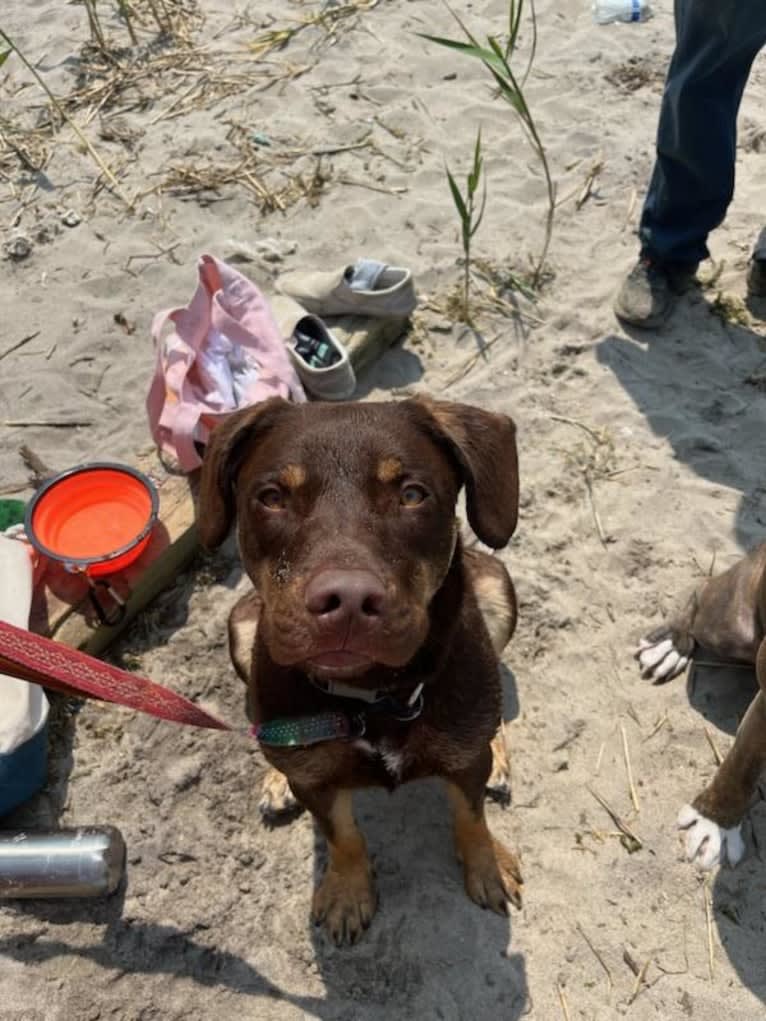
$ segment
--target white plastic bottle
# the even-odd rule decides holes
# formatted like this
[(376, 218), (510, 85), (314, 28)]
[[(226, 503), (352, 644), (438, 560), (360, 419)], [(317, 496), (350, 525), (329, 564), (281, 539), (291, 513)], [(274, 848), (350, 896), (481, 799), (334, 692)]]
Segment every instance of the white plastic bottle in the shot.
[(594, 0), (592, 7), (594, 20), (600, 24), (607, 24), (615, 22), (633, 22), (644, 21), (651, 17), (651, 9), (647, 0)]
[[(44, 784), (46, 778), (48, 701), (42, 687), (7, 675), (0, 671), (0, 817), (31, 796)], [(0, 619), (19, 627), (27, 628), (33, 592), (33, 567), (28, 545), (0, 533)]]

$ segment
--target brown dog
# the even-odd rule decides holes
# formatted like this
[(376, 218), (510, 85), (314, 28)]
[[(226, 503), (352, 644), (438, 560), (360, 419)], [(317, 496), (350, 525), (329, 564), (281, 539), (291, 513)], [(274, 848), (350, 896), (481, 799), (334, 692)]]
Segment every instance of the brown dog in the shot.
[(668, 680), (685, 670), (697, 643), (720, 657), (754, 663), (760, 688), (741, 723), (734, 744), (710, 784), (691, 804), (683, 807), (678, 818), (679, 827), (684, 830), (687, 857), (708, 870), (726, 859), (735, 866), (743, 856), (745, 848), (741, 833), (741, 824), (766, 763), (766, 544), (762, 544), (725, 573), (702, 584), (694, 592), (680, 613), (642, 639), (636, 655), (644, 676), (656, 682)]
[(234, 663), (248, 679), (248, 713), (259, 730), (263, 752), (273, 767), (264, 787), (263, 809), (273, 811), (290, 806), (281, 773), (297, 801), (311, 811), (329, 843), (329, 864), (314, 894), (312, 913), (337, 943), (355, 940), (371, 919), (377, 902), (364, 840), (352, 817), (351, 790), (370, 785), (389, 787), (428, 775), (444, 777), (453, 812), (457, 855), (463, 864), (466, 891), (477, 903), (505, 913), (508, 900), (519, 904), (521, 880), (516, 857), (489, 834), (482, 805), (496, 750), (495, 783), (508, 783), (499, 730), (502, 696), (497, 653), (513, 632), (516, 610), (512, 584), (501, 562), (482, 553), (463, 551), (455, 515), (457, 492), (466, 485), (468, 519), (478, 537), (493, 549), (505, 546), (516, 527), (518, 479), (514, 423), (508, 418), (467, 406), (421, 399), (393, 403), (315, 404), (293, 405), (275, 398), (234, 415), (215, 430), (203, 465), (199, 519), (202, 543), (212, 549), (224, 540), (236, 515), (242, 562), (256, 589), (234, 608), (229, 625)]

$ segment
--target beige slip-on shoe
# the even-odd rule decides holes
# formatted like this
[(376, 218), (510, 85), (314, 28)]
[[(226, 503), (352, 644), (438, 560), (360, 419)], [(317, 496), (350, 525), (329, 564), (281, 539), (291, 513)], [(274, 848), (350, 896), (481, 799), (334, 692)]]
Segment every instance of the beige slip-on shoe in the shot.
[(373, 317), (408, 317), (416, 307), (417, 302), (411, 271), (369, 259), (362, 259), (337, 271), (297, 272), (286, 274), (277, 282), (279, 291), (294, 298), (308, 311), (321, 316), (355, 315)]
[(270, 300), (271, 310), (287, 347), (289, 355), (303, 386), (312, 397), (322, 400), (337, 401), (351, 397), (356, 387), (355, 375), (345, 348), (319, 317), (310, 313), (290, 297), (278, 295)]

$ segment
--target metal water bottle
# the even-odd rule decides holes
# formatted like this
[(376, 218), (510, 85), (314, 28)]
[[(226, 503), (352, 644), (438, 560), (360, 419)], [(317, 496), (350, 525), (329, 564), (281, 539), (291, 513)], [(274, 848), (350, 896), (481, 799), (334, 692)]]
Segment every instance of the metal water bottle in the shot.
[(126, 849), (122, 835), (114, 826), (87, 827), (49, 832), (17, 830), (0, 831), (0, 899), (67, 898), (107, 896), (115, 891), (124, 872)]

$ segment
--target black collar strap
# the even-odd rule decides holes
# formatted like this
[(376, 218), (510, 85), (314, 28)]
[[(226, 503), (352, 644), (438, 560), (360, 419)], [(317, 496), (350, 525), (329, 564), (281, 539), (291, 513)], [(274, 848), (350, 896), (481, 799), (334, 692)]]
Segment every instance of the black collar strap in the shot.
[(336, 697), (363, 703), (366, 711), (374, 713), (387, 713), (402, 721), (407, 721), (417, 718), (423, 710), (423, 682), (419, 683), (406, 699), (399, 699), (383, 690), (374, 690), (361, 688), (338, 681), (330, 681), (324, 682), (312, 679), (314, 685), (327, 694)]

